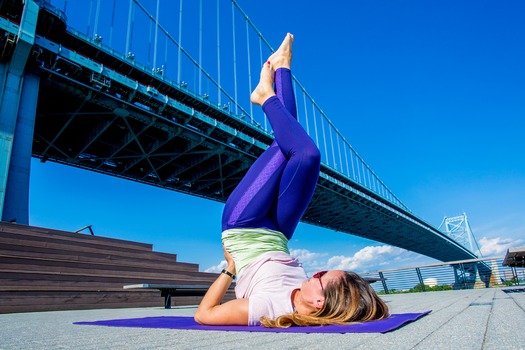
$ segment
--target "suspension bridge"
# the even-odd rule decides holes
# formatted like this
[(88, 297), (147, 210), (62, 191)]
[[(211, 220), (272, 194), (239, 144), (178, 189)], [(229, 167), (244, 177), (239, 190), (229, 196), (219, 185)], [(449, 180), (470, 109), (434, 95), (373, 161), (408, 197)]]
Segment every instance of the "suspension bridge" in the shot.
[[(52, 161), (217, 201), (224, 202), (252, 163), (268, 146), (273, 138), (264, 115), (249, 103), (249, 94), (255, 83), (263, 60), (274, 50), (235, 0), (169, 2), (179, 11), (163, 11), (166, 1), (126, 0), (99, 1), (3, 0), (0, 4), (0, 82), (1, 114), (0, 163), (2, 220), (29, 224), (29, 170), (31, 157), (37, 157), (43, 162)], [(356, 152), (295, 76), (294, 79), (299, 120), (319, 147), (322, 155), (321, 173), (315, 194), (303, 218), (303, 222), (393, 245), (443, 261), (450, 261), (476, 258), (474, 251), (419, 218), (400, 201)]]

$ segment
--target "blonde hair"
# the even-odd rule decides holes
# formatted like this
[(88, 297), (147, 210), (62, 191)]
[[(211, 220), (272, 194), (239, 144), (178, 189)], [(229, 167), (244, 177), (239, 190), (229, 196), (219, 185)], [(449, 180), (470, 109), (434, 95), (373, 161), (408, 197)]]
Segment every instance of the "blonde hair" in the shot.
[(263, 316), (260, 320), (262, 325), (271, 328), (286, 328), (292, 326), (328, 325), (333, 324), (347, 324), (366, 321), (383, 319), (389, 316), (388, 307), (379, 297), (366, 281), (356, 274), (351, 272), (345, 272), (345, 275), (338, 281), (334, 281), (328, 284), (324, 290), (324, 303), (322, 308), (309, 315), (301, 315), (296, 312), (280, 316), (273, 320)]

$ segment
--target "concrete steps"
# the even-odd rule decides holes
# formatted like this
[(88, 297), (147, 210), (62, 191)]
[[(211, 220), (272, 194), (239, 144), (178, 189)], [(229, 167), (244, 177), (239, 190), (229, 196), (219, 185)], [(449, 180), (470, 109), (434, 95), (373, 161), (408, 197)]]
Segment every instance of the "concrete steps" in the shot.
[[(176, 255), (152, 251), (152, 245), (135, 242), (10, 223), (0, 222), (0, 313), (111, 308), (163, 306), (163, 299), (157, 290), (124, 290), (122, 285), (142, 283), (159, 284), (210, 285), (216, 278), (217, 274), (199, 272), (197, 264), (178, 262)], [(199, 303), (202, 297), (196, 296), (172, 297), (172, 305), (194, 305)], [(229, 298), (233, 297), (233, 293), (229, 293)]]

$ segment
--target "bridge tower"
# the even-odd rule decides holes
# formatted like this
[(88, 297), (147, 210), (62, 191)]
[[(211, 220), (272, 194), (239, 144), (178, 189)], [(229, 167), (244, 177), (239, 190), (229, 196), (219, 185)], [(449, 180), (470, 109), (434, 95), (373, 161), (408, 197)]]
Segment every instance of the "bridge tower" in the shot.
[(482, 257), (480, 249), (478, 244), (469, 225), (468, 220), (466, 213), (464, 213), (461, 215), (450, 218), (445, 216), (443, 220), (438, 229), (439, 229), (451, 238), (468, 249), (472, 252), (476, 253), (477, 257)]
[[(476, 254), (478, 257), (482, 257), (480, 249), (470, 227), (466, 213), (451, 218), (445, 216), (438, 229), (457, 242)], [(481, 280), (479, 271), (480, 269), (485, 270), (490, 268), (482, 263), (463, 263), (458, 265), (454, 265), (454, 269), (456, 285), (469, 288), (484, 288), (488, 286), (490, 280)]]
[(19, 22), (19, 29), (17, 34), (9, 32), (0, 42), (0, 177), (0, 215), (2, 221), (14, 221), (24, 224), (29, 224), (29, 178), (33, 135), (40, 77), (33, 72), (26, 71), (26, 65), (32, 53), (35, 37), (39, 9), (39, 5), (34, 0), (22, 1), (11, 0), (11, 4), (6, 4), (10, 17)]

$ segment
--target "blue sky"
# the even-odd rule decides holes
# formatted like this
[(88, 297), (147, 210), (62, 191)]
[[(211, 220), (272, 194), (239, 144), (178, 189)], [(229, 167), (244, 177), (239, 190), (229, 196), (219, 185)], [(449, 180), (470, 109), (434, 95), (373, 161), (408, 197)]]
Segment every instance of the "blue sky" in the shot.
[[(293, 70), (301, 83), (371, 168), (417, 216), (437, 227), (445, 216), (451, 217), (465, 213), (485, 256), (504, 255), (508, 246), (525, 246), (525, 140), (525, 40), (525, 2), (519, 1), (338, 1), (296, 1), (266, 2), (239, 0), (240, 5), (271, 44), (276, 48), (287, 31), (295, 34)], [(34, 159), (31, 173), (30, 224), (73, 231), (91, 223), (97, 235), (153, 243), (155, 250), (178, 254), (180, 261), (199, 263), (201, 270), (213, 270), (222, 260), (220, 241), (220, 220), (222, 204), (48, 162), (44, 164)], [(342, 268), (360, 271), (374, 271), (380, 268), (413, 265), (432, 261), (427, 258), (379, 243), (307, 225), (301, 224), (289, 245), (294, 254), (301, 258), (309, 271), (327, 268)], [(178, 17), (179, 1), (160, 0), (164, 15)], [(74, 11), (77, 2), (67, 1), (67, 11)], [(71, 26), (75, 27), (75, 14), (68, 14)], [(206, 5), (215, 6), (215, 1), (203, 0)], [(77, 29), (84, 30), (86, 23), (78, 25)], [(54, 1), (60, 9), (64, 1)]]

